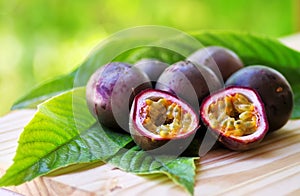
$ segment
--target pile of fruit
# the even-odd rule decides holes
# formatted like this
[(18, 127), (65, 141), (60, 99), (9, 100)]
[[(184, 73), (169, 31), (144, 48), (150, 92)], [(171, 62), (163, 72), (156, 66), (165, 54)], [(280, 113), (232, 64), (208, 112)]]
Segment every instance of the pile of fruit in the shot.
[(226, 147), (233, 150), (247, 150), (256, 147), (258, 143), (262, 141), (266, 134), (279, 129), (287, 122), (291, 115), (293, 106), (293, 93), (288, 82), (282, 74), (272, 68), (261, 65), (249, 65), (245, 66), (238, 56), (231, 50), (217, 46), (210, 46), (199, 50), (189, 56), (186, 60), (170, 65), (154, 59), (144, 59), (137, 62), (133, 65), (121, 62), (113, 62), (99, 68), (91, 77), (87, 85), (86, 95), (89, 108), (91, 112), (103, 126), (130, 133), (137, 145), (148, 152), (162, 154), (180, 154), (187, 148), (196, 135), (205, 136), (197, 133), (207, 131)]

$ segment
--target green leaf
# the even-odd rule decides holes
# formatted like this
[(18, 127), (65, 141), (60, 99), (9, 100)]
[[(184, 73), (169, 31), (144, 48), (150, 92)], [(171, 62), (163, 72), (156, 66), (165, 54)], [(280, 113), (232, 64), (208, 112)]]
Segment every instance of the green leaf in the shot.
[(107, 159), (115, 154), (132, 140), (129, 135), (114, 132), (104, 128), (99, 125), (89, 111), (86, 104), (84, 88), (79, 88), (64, 93), (52, 98), (37, 107), (38, 109), (32, 120), (27, 124), (19, 139), (19, 142), (13, 164), (7, 171), (5, 175), (0, 180), (0, 186), (17, 185), (53, 171), (60, 168), (79, 163), (88, 163)]
[(300, 84), (296, 84), (298, 85), (293, 85), (294, 97), (294, 107), (293, 111), (292, 118), (300, 118), (300, 92), (299, 94), (300, 90)]
[(153, 47), (141, 47), (130, 50), (129, 50), (120, 55), (116, 57), (113, 61), (126, 62), (133, 64), (139, 60), (143, 59), (144, 58), (151, 58), (156, 59), (169, 64), (172, 64), (181, 60), (185, 59), (185, 57), (181, 55), (183, 54), (175, 53), (177, 52), (165, 48)]
[(36, 108), (37, 105), (50, 98), (58, 94), (68, 90), (72, 90), (76, 71), (74, 71), (67, 75), (60, 76), (49, 81), (47, 81), (35, 87), (14, 103), (11, 109), (13, 110), (17, 109), (28, 108)]
[(134, 147), (128, 150), (123, 149), (119, 151), (116, 155), (111, 158), (108, 162), (128, 172), (131, 172), (137, 174), (155, 174), (159, 173), (167, 175), (170, 179), (187, 190), (192, 196), (194, 192), (195, 179), (196, 171), (195, 172), (196, 167), (194, 161), (198, 158), (192, 157), (183, 157), (161, 156), (152, 156), (137, 147)]

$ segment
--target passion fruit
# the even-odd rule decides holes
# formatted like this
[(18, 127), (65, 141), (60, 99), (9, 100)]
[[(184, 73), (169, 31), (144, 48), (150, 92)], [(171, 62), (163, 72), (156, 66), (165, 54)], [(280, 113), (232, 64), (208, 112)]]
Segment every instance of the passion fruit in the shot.
[(227, 86), (243, 86), (252, 88), (256, 90), (260, 96), (264, 104), (269, 124), (269, 132), (277, 130), (287, 123), (292, 113), (293, 105), (293, 94), (292, 89), (289, 83), (285, 77), (278, 71), (272, 68), (266, 66), (258, 65), (252, 65), (239, 70), (230, 77), (225, 84)]
[(166, 91), (172, 93), (188, 102), (191, 105), (197, 110), (199, 109), (199, 106), (203, 99), (212, 92), (217, 90), (221, 88), (222, 84), (214, 73), (208, 68), (201, 65), (196, 65), (189, 61), (180, 61), (168, 67), (164, 71), (160, 76), (158, 80), (155, 88), (161, 90)]
[(158, 90), (144, 90), (135, 97), (131, 110), (129, 122), (130, 132), (136, 144), (146, 151), (156, 154), (174, 154), (179, 155), (186, 149), (192, 140), (195, 133), (199, 126), (199, 115), (184, 101), (169, 93)]
[(145, 74), (138, 69), (126, 63), (116, 62), (112, 62), (101, 67), (91, 76), (87, 84), (86, 89), (86, 96), (87, 102), (89, 109), (93, 115), (97, 118), (102, 125), (111, 128), (115, 128), (115, 130), (121, 129), (125, 130), (129, 132), (128, 122), (129, 110), (131, 106), (134, 96), (144, 89), (151, 88), (151, 84), (149, 79), (146, 74)]
[(223, 47), (217, 46), (209, 46), (198, 50), (189, 56), (190, 57), (186, 58), (194, 63), (204, 65), (210, 68), (219, 77), (221, 81), (226, 81), (230, 75), (231, 75), (235, 72), (245, 66), (237, 54), (231, 50)]
[(265, 112), (264, 106), (258, 94), (252, 89), (244, 87), (229, 87), (213, 94), (204, 100), (200, 110), (201, 117), (205, 125), (209, 128), (208, 130), (225, 146), (230, 149), (240, 151), (255, 148), (262, 141), (268, 130), (268, 123)]
[(156, 82), (163, 71), (169, 66), (168, 64), (155, 59), (142, 59), (138, 61), (133, 65), (136, 67), (145, 73), (146, 73), (150, 80), (154, 88), (156, 83)]

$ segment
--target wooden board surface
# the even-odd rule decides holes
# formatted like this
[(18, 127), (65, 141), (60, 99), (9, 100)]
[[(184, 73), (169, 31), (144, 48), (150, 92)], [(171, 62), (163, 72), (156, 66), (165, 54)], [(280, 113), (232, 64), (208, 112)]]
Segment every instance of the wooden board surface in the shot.
[[(245, 152), (234, 152), (223, 149), (217, 149), (210, 152), (197, 163), (197, 172), (195, 188), (195, 195), (300, 195), (300, 120), (289, 121), (286, 126), (264, 139), (259, 148)], [(79, 171), (57, 176), (50, 176), (38, 178), (32, 181), (19, 186), (7, 187), (11, 192), (0, 188), (0, 195), (18, 195), (17, 193), (30, 196), (47, 195), (55, 196), (68, 195), (81, 196), (104, 195), (170, 195), (174, 196), (181, 195), (188, 195), (183, 189), (171, 182), (168, 178), (155, 175), (149, 176), (139, 176), (124, 172), (107, 164), (105, 165), (96, 165), (91, 168), (87, 168), (84, 164)], [(0, 118), (0, 174), (2, 175), (12, 162), (15, 153), (18, 138), (24, 127), (34, 115), (35, 110), (22, 110), (12, 112)], [(281, 41), (295, 49), (300, 50), (300, 34), (286, 38)]]
[[(294, 195), (300, 194), (300, 120), (291, 121), (280, 130), (268, 136), (261, 144), (259, 148), (245, 152), (235, 152), (223, 149), (217, 149), (210, 152), (197, 163), (197, 173), (195, 189), (195, 195), (233, 195), (258, 194), (265, 195), (271, 193), (275, 193), (279, 195), (289, 194)], [(97, 165), (93, 168), (86, 169), (82, 164), (82, 169), (79, 171), (52, 177), (42, 177), (16, 187), (7, 187), (11, 190), (26, 195), (133, 195), (151, 195), (155, 194), (166, 195), (189, 195), (182, 188), (172, 183), (168, 178), (159, 176), (139, 176), (124, 172), (109, 165)], [(16, 149), (18, 137), (24, 126), (31, 118), (35, 111), (33, 110), (19, 110), (0, 118), (0, 168), (2, 174), (11, 163)]]

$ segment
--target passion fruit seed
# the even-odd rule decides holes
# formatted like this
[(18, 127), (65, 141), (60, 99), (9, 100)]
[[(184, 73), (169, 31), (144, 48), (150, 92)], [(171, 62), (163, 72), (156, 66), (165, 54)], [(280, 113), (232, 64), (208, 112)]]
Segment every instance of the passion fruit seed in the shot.
[(227, 95), (224, 97), (220, 98), (214, 102), (209, 105), (208, 109), (209, 119), (211, 123), (211, 127), (214, 129), (218, 129), (228, 136), (244, 136), (249, 135), (253, 133), (257, 130), (258, 123), (257, 116), (258, 114), (252, 102), (244, 95), (240, 93), (237, 93), (233, 95)]
[(141, 115), (144, 119), (142, 123), (147, 130), (164, 138), (171, 138), (175, 137), (179, 134), (185, 133), (190, 130), (191, 124), (191, 114), (185, 112), (180, 105), (176, 104), (171, 101), (164, 98), (154, 99), (145, 99), (145, 107)]

